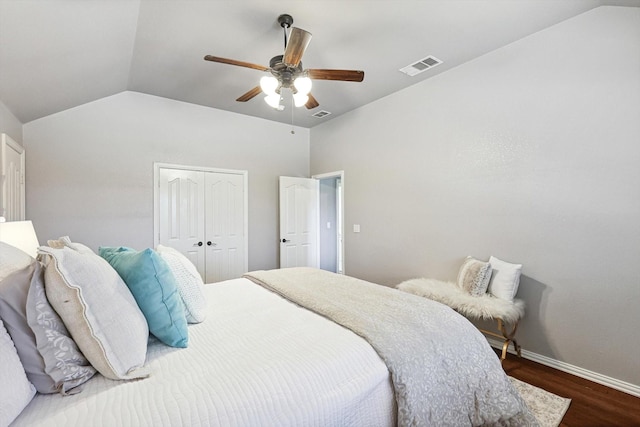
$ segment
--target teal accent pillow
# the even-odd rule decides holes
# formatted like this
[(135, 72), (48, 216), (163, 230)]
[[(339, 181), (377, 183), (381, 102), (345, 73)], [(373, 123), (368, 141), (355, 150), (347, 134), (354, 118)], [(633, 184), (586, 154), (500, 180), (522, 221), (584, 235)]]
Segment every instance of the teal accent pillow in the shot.
[(167, 263), (153, 249), (146, 249), (139, 252), (133, 249), (125, 247), (99, 247), (99, 253), (117, 272), (129, 288), (146, 319), (151, 333), (161, 341), (169, 346), (184, 348), (188, 346), (188, 336), (187, 323), (178, 291), (176, 281)]

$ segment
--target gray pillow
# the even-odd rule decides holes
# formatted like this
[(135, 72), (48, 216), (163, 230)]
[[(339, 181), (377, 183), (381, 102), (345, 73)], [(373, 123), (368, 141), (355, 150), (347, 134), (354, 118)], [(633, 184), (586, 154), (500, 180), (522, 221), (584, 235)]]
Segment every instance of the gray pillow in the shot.
[(15, 272), (0, 282), (0, 313), (11, 336), (28, 378), (40, 393), (45, 394), (59, 392), (63, 394), (73, 394), (81, 391), (77, 387), (92, 377), (96, 372), (80, 352), (61, 321), (46, 299), (43, 284), (43, 270), (39, 262), (35, 261), (30, 265)]
[(27, 297), (26, 308), (27, 320), (35, 336), (37, 348), (45, 363), (45, 371), (53, 380), (57, 389), (63, 394), (73, 394), (81, 390), (77, 387), (90, 379), (97, 372), (80, 351), (70, 335), (64, 324), (47, 299), (44, 284), (44, 270), (39, 262), (36, 265)]
[(16, 271), (0, 281), (0, 316), (3, 320), (6, 328), (13, 341), (20, 359), (24, 367), (27, 377), (40, 393), (53, 393), (57, 392), (54, 382), (45, 372), (44, 360), (37, 349), (34, 332), (29, 327), (26, 316), (26, 302), (30, 284), (35, 268), (36, 261), (26, 267)]

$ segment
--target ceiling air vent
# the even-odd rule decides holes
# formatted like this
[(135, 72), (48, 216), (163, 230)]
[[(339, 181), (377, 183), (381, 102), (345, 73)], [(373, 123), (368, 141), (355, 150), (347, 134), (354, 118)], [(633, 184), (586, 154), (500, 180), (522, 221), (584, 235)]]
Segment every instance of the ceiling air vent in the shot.
[(429, 56), (419, 61), (409, 65), (399, 70), (400, 71), (410, 76), (414, 76), (425, 71), (434, 67), (442, 63), (443, 62), (433, 56)]
[(318, 118), (322, 118), (326, 116), (331, 114), (330, 112), (323, 110), (322, 110), (313, 114), (312, 116)]

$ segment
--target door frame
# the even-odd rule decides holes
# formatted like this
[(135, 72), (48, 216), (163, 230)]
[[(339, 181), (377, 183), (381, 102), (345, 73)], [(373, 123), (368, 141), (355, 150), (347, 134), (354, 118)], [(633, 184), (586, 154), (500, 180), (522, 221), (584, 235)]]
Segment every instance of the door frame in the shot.
[(160, 187), (160, 169), (174, 169), (201, 172), (208, 172), (241, 175), (243, 176), (244, 208), (243, 228), (244, 236), (244, 262), (245, 270), (248, 271), (248, 255), (249, 251), (248, 240), (248, 214), (249, 210), (248, 201), (248, 170), (242, 170), (226, 169), (209, 167), (184, 165), (158, 162), (153, 162), (153, 189), (154, 241), (154, 248), (160, 243), (160, 211), (159, 207), (160, 199), (159, 191)]
[[(336, 194), (340, 199), (337, 212), (339, 227), (336, 227), (336, 232), (342, 237), (337, 239), (337, 254), (338, 252), (337, 269), (339, 274), (346, 274), (345, 267), (345, 249), (344, 241), (345, 237), (344, 230), (344, 202), (345, 198), (344, 193), (345, 189), (344, 170), (336, 171), (312, 175), (312, 178), (319, 180), (331, 178), (339, 178), (341, 183), (341, 191)], [(318, 233), (318, 237), (317, 250), (320, 255), (320, 233)]]
[[(25, 168), (25, 148), (14, 140), (6, 133), (2, 133), (0, 137), (0, 217), (4, 217), (9, 221), (16, 221), (25, 220), (26, 216), (25, 178), (26, 173)], [(9, 181), (7, 175), (8, 171), (6, 170), (7, 154), (8, 149), (14, 150), (20, 157), (20, 190), (19, 213), (17, 218), (9, 218), (7, 210), (9, 203), (7, 199), (8, 191), (7, 186)]]

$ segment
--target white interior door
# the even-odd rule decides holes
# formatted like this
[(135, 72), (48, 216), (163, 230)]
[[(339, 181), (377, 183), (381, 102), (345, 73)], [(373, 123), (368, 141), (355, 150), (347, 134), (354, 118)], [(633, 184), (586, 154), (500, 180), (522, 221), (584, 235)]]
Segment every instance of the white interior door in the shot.
[(247, 232), (248, 226), (247, 203), (247, 172), (204, 168), (191, 168), (182, 166), (156, 163), (155, 174), (158, 183), (155, 198), (156, 212), (154, 218), (156, 243), (172, 247), (178, 250), (190, 259), (197, 268), (206, 284), (239, 277), (248, 270)]
[(244, 212), (245, 208), (244, 179), (243, 175), (222, 173), (205, 173), (206, 226), (206, 282), (210, 283), (239, 277), (247, 271), (246, 259), (244, 255), (246, 251), (244, 233)]
[(304, 266), (319, 268), (318, 247), (318, 197), (319, 185), (316, 179), (281, 176), (279, 182), (280, 216), (280, 268)]
[(0, 216), (4, 216), (7, 221), (20, 221), (25, 220), (25, 190), (24, 169), (25, 165), (24, 156), (24, 149), (6, 134), (2, 134), (0, 145), (0, 182), (3, 184), (0, 192)]
[(158, 204), (159, 218), (159, 243), (163, 245), (173, 247), (189, 258), (197, 268), (204, 280), (206, 276), (205, 255), (205, 192), (204, 173), (199, 171), (165, 168), (159, 168), (159, 200)]

